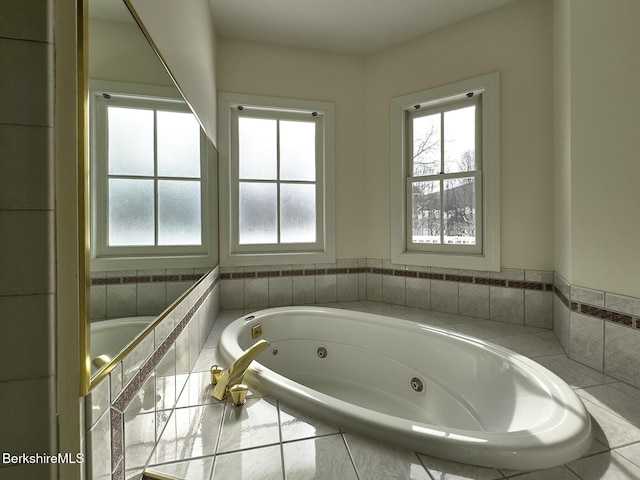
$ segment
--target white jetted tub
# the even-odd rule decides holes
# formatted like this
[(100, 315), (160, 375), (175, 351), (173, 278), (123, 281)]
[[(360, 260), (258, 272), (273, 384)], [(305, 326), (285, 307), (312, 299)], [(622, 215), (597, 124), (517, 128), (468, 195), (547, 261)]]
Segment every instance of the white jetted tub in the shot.
[(98, 357), (104, 355), (110, 359), (112, 359), (116, 356), (140, 333), (156, 320), (157, 317), (151, 316), (139, 316), (135, 317), (127, 317), (96, 321), (92, 322), (90, 326), (90, 345), (92, 365), (92, 375), (100, 368), (93, 361)]
[[(224, 330), (220, 342), (222, 355), (229, 363), (259, 339), (267, 339), (271, 345), (254, 361), (245, 378), (250, 385), (302, 411), (348, 429), (415, 451), (453, 461), (497, 468), (528, 469), (548, 468), (572, 461), (584, 454), (591, 442), (590, 417), (580, 399), (562, 379), (530, 359), (494, 344), (418, 323), (366, 313), (319, 307), (283, 307), (264, 310), (237, 319)], [(252, 338), (252, 327), (261, 324), (261, 337)]]

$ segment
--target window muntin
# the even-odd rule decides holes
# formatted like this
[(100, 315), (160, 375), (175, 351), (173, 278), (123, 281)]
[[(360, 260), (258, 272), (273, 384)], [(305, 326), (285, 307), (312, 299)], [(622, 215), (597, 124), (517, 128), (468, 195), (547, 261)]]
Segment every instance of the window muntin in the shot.
[(406, 118), (409, 145), (405, 149), (408, 165), (407, 190), (407, 250), (428, 251), (462, 251), (466, 253), (480, 253), (482, 249), (481, 232), (482, 228), (481, 209), (476, 207), (482, 205), (481, 172), (481, 138), (479, 134), (481, 113), (479, 94), (470, 100), (426, 108), (416, 105), (412, 111), (407, 111)]
[(208, 255), (208, 223), (205, 217), (207, 192), (206, 140), (196, 119), (183, 102), (177, 100), (127, 95), (105, 95), (96, 92), (92, 96), (92, 229), (94, 233), (92, 243), (92, 255), (98, 259), (135, 257), (141, 259)]
[(323, 227), (322, 218), (323, 190), (323, 118), (315, 112), (294, 112), (276, 109), (243, 109), (234, 108), (231, 118), (232, 138), (233, 177), (232, 181), (235, 191), (231, 200), (239, 215), (233, 219), (233, 235), (237, 252), (261, 251), (266, 252), (278, 252), (316, 250), (322, 249)]

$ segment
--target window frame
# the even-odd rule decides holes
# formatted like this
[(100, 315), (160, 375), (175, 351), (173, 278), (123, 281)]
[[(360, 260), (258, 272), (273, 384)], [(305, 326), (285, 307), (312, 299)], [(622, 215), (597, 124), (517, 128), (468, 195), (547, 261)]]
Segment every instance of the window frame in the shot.
[[(210, 267), (218, 255), (213, 246), (216, 239), (215, 223), (211, 219), (211, 209), (216, 177), (214, 169), (215, 165), (215, 151), (200, 127), (200, 167), (201, 237), (201, 245), (143, 246), (108, 246), (108, 195), (107, 146), (108, 138), (107, 109), (108, 105), (139, 107), (160, 110), (193, 113), (176, 90), (168, 87), (101, 81), (91, 81), (89, 94), (90, 122), (90, 173), (91, 233), (90, 237), (91, 271), (131, 269), (184, 267)], [(155, 175), (149, 177), (156, 182), (163, 177)], [(156, 191), (154, 198), (156, 209), (158, 200)], [(158, 217), (156, 211), (155, 225), (157, 230)], [(103, 93), (110, 95), (111, 99), (105, 99)]]
[[(335, 209), (334, 160), (334, 108), (332, 103), (308, 100), (227, 93), (218, 94), (218, 132), (220, 163), (219, 187), (220, 191), (220, 259), (222, 265), (251, 265), (317, 263), (335, 262)], [(316, 243), (243, 244), (239, 244), (239, 172), (237, 138), (237, 119), (244, 116), (249, 117), (288, 119), (313, 118), (316, 125)], [(243, 111), (237, 110), (240, 105)]]
[[(391, 181), (390, 188), (391, 262), (401, 264), (490, 271), (500, 271), (500, 101), (499, 94), (500, 84), (499, 73), (495, 72), (466, 80), (394, 98), (391, 102)], [(412, 215), (410, 185), (412, 176), (411, 165), (412, 148), (410, 120), (418, 105), (420, 110), (434, 110), (467, 100), (469, 92), (480, 101), (480, 135), (475, 142), (481, 146), (476, 152), (476, 162), (480, 156), (479, 174), (480, 184), (476, 183), (480, 200), (476, 205), (476, 216), (482, 216), (476, 232), (479, 245), (474, 249), (461, 245), (444, 245), (416, 244), (409, 241)]]

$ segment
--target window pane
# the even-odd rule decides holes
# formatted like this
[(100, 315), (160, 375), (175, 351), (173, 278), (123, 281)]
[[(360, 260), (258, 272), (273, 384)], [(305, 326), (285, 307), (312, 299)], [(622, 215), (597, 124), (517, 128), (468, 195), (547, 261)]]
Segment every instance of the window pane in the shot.
[(292, 180), (315, 181), (315, 122), (288, 121), (280, 121), (280, 172), (282, 180)]
[(436, 174), (441, 171), (441, 117), (439, 113), (420, 117), (413, 119), (413, 154), (412, 158), (413, 172), (413, 177)]
[(158, 245), (202, 245), (201, 230), (201, 186), (199, 181), (173, 181), (159, 180), (158, 185)]
[(426, 181), (412, 183), (412, 243), (425, 243), (440, 244), (441, 218), (440, 185), (440, 181)]
[(154, 175), (154, 110), (148, 110), (108, 106), (108, 173), (112, 175)]
[(239, 179), (247, 179), (276, 180), (277, 171), (277, 120), (240, 117), (238, 121), (239, 148)]
[(316, 241), (316, 208), (315, 185), (303, 184), (281, 184), (281, 243), (312, 243)]
[(277, 189), (275, 184), (269, 183), (252, 183), (242, 182), (239, 186), (239, 244), (262, 244), (277, 243)]
[(463, 172), (476, 170), (475, 161), (475, 105), (463, 108), (445, 112), (444, 117), (445, 139), (445, 173)]
[(158, 175), (164, 176), (200, 178), (200, 127), (193, 114), (183, 112), (157, 111)]
[(110, 246), (130, 246), (155, 245), (154, 184), (153, 180), (139, 179), (109, 179), (109, 197), (108, 201), (109, 217), (109, 236), (108, 241)]
[(444, 242), (447, 244), (455, 244), (476, 245), (475, 211), (475, 178), (459, 178), (444, 180)]

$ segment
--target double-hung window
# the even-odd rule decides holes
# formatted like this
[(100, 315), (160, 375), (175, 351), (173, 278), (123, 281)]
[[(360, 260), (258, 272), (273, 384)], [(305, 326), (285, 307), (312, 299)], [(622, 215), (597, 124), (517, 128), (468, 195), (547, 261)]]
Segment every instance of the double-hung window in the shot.
[(482, 201), (481, 136), (476, 134), (480, 129), (481, 109), (479, 99), (472, 97), (468, 100), (425, 109), (418, 105), (414, 106), (414, 111), (407, 113), (408, 142), (406, 160), (408, 164), (407, 173), (407, 244), (409, 249), (417, 251), (462, 251), (470, 253), (481, 253), (482, 223)]
[(491, 74), (462, 82), (397, 98), (392, 101), (392, 261), (399, 263), (437, 266), (442, 267), (494, 270), (499, 269), (499, 111), (497, 74)]
[(221, 221), (228, 229), (222, 236), (221, 249), (223, 264), (254, 263), (320, 263), (334, 259), (333, 220), (333, 172), (332, 147), (333, 109), (331, 104), (324, 103), (241, 95), (221, 94), (219, 103), (224, 112), (220, 115), (222, 127), (227, 133), (220, 135), (222, 212), (229, 212)]
[(178, 99), (111, 93), (96, 91), (91, 96), (92, 121), (91, 125), (92, 221), (92, 261), (107, 269), (109, 264), (114, 268), (136, 265), (140, 267), (167, 266), (172, 258), (180, 265), (195, 266), (208, 264), (211, 237), (208, 215), (208, 144), (198, 122), (184, 102)]

